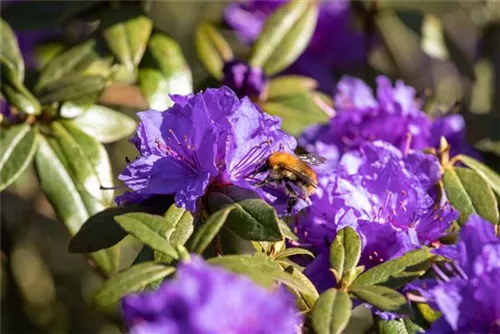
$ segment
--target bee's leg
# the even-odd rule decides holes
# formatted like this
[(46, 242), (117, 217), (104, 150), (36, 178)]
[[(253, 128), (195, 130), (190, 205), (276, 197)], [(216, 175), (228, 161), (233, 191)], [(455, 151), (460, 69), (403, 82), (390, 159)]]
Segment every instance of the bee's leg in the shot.
[(287, 182), (285, 182), (285, 186), (288, 192), (289, 197), (287, 201), (287, 215), (290, 216), (292, 212), (293, 207), (297, 204), (298, 200), (298, 198), (297, 194), (290, 184)]

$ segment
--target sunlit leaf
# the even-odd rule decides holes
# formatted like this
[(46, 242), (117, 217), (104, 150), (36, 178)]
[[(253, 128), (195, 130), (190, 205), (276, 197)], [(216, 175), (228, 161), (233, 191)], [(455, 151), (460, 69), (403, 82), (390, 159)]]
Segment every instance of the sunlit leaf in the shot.
[(397, 291), (383, 286), (373, 285), (364, 286), (362, 285), (358, 285), (350, 287), (350, 292), (352, 293), (364, 301), (380, 310), (384, 311), (397, 312), (397, 311), (401, 312), (403, 308), (407, 303), (406, 298), (402, 294)]
[(306, 93), (312, 91), (316, 88), (318, 84), (315, 80), (308, 77), (295, 75), (285, 75), (274, 78), (269, 81), (268, 94), (268, 100), (272, 100), (278, 98), (290, 95), (294, 95), (302, 93)]
[(1, 23), (1, 55), (0, 55), (2, 63), (5, 63), (12, 73), (17, 82), (22, 83), (24, 80), (24, 64), (23, 60), (17, 41), (16, 37), (10, 26), (2, 18)]
[(471, 157), (463, 155), (457, 156), (457, 160), (468, 166), (482, 176), (496, 194), (500, 197), (500, 177), (497, 173), (487, 166), (481, 162)]
[(315, 331), (319, 334), (339, 334), (343, 332), (349, 321), (351, 314), (352, 302), (347, 292), (341, 290), (329, 289), (322, 293), (317, 301), (312, 314), (312, 325)]
[(224, 38), (210, 22), (202, 22), (198, 27), (196, 33), (196, 48), (199, 59), (207, 71), (215, 78), (221, 80), (223, 75), (222, 70), (225, 63), (233, 58), (233, 54), (230, 46)]

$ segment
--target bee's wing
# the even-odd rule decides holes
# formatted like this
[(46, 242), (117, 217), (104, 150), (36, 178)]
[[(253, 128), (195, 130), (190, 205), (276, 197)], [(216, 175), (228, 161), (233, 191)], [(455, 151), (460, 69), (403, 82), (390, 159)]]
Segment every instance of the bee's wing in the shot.
[(313, 154), (307, 154), (299, 155), (298, 158), (302, 161), (307, 163), (311, 165), (317, 166), (322, 164), (326, 162), (328, 160), (327, 159), (321, 156), (311, 153)]
[(317, 188), (317, 185), (310, 177), (296, 169), (295, 169), (285, 165), (281, 167), (292, 173), (302, 182), (308, 186), (310, 186), (316, 188)]

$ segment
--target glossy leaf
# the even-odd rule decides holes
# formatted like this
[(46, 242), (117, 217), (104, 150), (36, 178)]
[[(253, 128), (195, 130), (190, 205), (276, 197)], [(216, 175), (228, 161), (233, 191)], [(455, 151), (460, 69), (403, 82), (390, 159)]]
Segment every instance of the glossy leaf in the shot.
[(0, 92), (5, 98), (9, 104), (24, 112), (28, 114), (34, 115), (38, 115), (41, 113), (41, 109), (40, 104), (36, 98), (20, 83), (16, 82), (9, 82), (0, 77)]
[(425, 332), (425, 330), (407, 318), (400, 318), (402, 319), (386, 320), (378, 319), (377, 324), (378, 334), (412, 334), (421, 333)]
[(500, 197), (500, 176), (493, 170), (481, 162), (471, 157), (463, 155), (457, 156), (457, 160), (468, 166), (482, 176), (496, 194)]
[(397, 291), (383, 286), (373, 285), (365, 286), (361, 285), (357, 285), (350, 288), (350, 292), (362, 300), (382, 311), (401, 312), (403, 308), (407, 303), (406, 298), (402, 294)]
[(387, 281), (392, 277), (401, 273), (406, 269), (421, 263), (432, 257), (432, 255), (428, 249), (423, 248), (418, 250), (411, 251), (398, 258), (387, 261), (362, 273), (353, 283), (352, 286), (362, 285), (365, 286), (369, 285), (382, 284)]
[(117, 274), (105, 282), (94, 298), (94, 305), (98, 307), (103, 307), (114, 303), (118, 301), (126, 295), (135, 292), (142, 291), (148, 284), (164, 278), (174, 272), (176, 268), (167, 266), (154, 262), (144, 262), (133, 266)]
[(148, 44), (148, 48), (140, 67), (138, 80), (142, 92), (148, 103), (149, 107), (158, 110), (164, 110), (171, 106), (172, 102), (167, 94), (178, 94), (185, 95), (192, 92), (192, 78), (190, 68), (185, 60), (180, 47), (176, 41), (164, 34), (158, 32), (153, 34)]
[(499, 219), (498, 207), (496, 198), (491, 188), (482, 176), (472, 169), (457, 167), (451, 167), (446, 170), (443, 177), (443, 182), (447, 197), (450, 202), (456, 209), (460, 211), (460, 215), (458, 219), (459, 224), (463, 225), (471, 214), (478, 214), (492, 223), (497, 224)]
[(244, 255), (229, 255), (220, 257), (216, 257), (208, 259), (208, 263), (215, 265), (219, 265), (231, 271), (248, 276), (257, 283), (266, 287), (271, 288), (276, 281), (284, 284), (308, 295), (314, 295), (315, 292), (311, 289), (309, 285), (304, 283), (301, 279), (298, 279), (289, 273), (283, 270), (280, 265), (266, 256), (260, 253), (257, 253), (252, 256)]
[(228, 186), (209, 193), (208, 198), (208, 204), (210, 211), (214, 212), (226, 206), (234, 206), (234, 210), (228, 215), (226, 226), (232, 231), (244, 239), (256, 241), (279, 241), (283, 239), (279, 225), (279, 220), (273, 207), (268, 204), (264, 201), (253, 191), (233, 186)]
[(107, 43), (109, 48), (122, 64), (124, 64), (129, 71), (133, 71), (135, 66), (139, 64), (146, 48), (146, 46), (151, 34), (153, 26), (151, 19), (142, 13), (135, 7), (122, 7), (118, 9), (113, 9), (105, 14), (101, 24), (104, 38)]
[(124, 114), (104, 106), (97, 105), (93, 105), (86, 108), (84, 106), (82, 115), (71, 120), (70, 123), (93, 138), (102, 143), (109, 143), (131, 136), (137, 128), (136, 122), (132, 119)]
[(173, 244), (177, 244), (184, 245), (192, 234), (194, 229), (194, 218), (190, 212), (182, 208), (177, 207), (175, 204), (172, 204), (165, 214), (165, 219), (173, 228), (169, 234), (167, 231), (167, 239)]
[(0, 145), (1, 149), (0, 156), (0, 191), (2, 191), (16, 180), (27, 168), (33, 159), (37, 147), (38, 129), (32, 127), (27, 124), (19, 124), (0, 131)]
[(268, 94), (268, 100), (272, 100), (278, 98), (284, 97), (289, 95), (293, 95), (310, 92), (314, 90), (318, 85), (316, 81), (308, 77), (296, 75), (284, 75), (273, 78), (269, 81)]
[(314, 258), (314, 254), (310, 251), (306, 249), (297, 247), (291, 247), (293, 248), (288, 248), (276, 254), (275, 259), (279, 259), (297, 255), (306, 255), (311, 257)]
[(351, 314), (352, 302), (347, 292), (342, 290), (328, 289), (322, 293), (317, 301), (312, 313), (311, 319), (313, 328), (319, 334), (339, 334), (343, 332), (349, 321)]
[(216, 236), (226, 221), (228, 216), (230, 212), (236, 209), (234, 206), (228, 206), (214, 213), (196, 230), (190, 243), (189, 249), (193, 252), (200, 254), (204, 251)]
[(268, 113), (282, 118), (282, 128), (291, 134), (297, 136), (301, 134), (308, 126), (319, 123), (326, 123), (328, 120), (328, 116), (318, 105), (313, 95), (309, 93), (303, 93), (301, 94), (291, 95), (281, 98), (265, 102), (262, 106), (262, 109)]
[(7, 22), (1, 19), (1, 55), (0, 55), (2, 63), (6, 64), (13, 76), (11, 79), (21, 83), (24, 81), (24, 65), (23, 58), (20, 51), (15, 34)]
[(222, 70), (225, 63), (233, 58), (233, 54), (230, 45), (211, 23), (207, 22), (202, 22), (198, 27), (196, 31), (196, 48), (199, 60), (211, 75), (218, 80), (221, 80), (223, 75)]
[(114, 219), (124, 230), (135, 237), (154, 250), (177, 259), (177, 253), (175, 249), (166, 239), (166, 232), (172, 229), (172, 227), (164, 217), (151, 215), (143, 213), (130, 213), (117, 216)]
[[(41, 187), (59, 218), (68, 229), (71, 235), (75, 235), (90, 215), (105, 209), (101, 203), (91, 196), (74, 181), (71, 174), (68, 170), (68, 158), (64, 153), (60, 146), (60, 142), (54, 137), (40, 137), (38, 150), (35, 155), (35, 164)], [(89, 254), (91, 257), (101, 269), (108, 273), (112, 272), (116, 269), (117, 263), (117, 248), (111, 248), (106, 250), (101, 251)]]
[(347, 227), (340, 230), (337, 235), (330, 248), (330, 260), (331, 268), (335, 270), (336, 274), (338, 275), (337, 280), (343, 277), (344, 273), (355, 268), (359, 261), (361, 254), (361, 239), (355, 230), (350, 227)]
[(271, 75), (275, 74), (284, 69), (294, 62), (307, 46), (315, 28), (318, 14), (318, 4), (314, 2), (291, 1), (277, 9), (267, 20), (258, 40), (255, 43), (251, 51), (249, 62), (252, 66), (263, 68), (266, 74)]

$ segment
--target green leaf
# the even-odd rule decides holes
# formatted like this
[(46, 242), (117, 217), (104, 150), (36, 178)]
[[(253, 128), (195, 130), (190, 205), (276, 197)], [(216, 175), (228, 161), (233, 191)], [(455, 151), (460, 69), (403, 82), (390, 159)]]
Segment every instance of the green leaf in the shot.
[(0, 133), (0, 145), (1, 149), (0, 158), (0, 191), (2, 191), (16, 180), (26, 169), (32, 161), (37, 148), (38, 130), (37, 128), (33, 128), (27, 124), (19, 124), (6, 129), (2, 129)]
[(500, 197), (500, 176), (493, 170), (481, 162), (471, 157), (463, 155), (460, 155), (455, 158), (475, 171), (482, 176), (496, 194)]
[(379, 318), (377, 320), (377, 328), (379, 334), (409, 334), (424, 333), (425, 330), (407, 318), (396, 319), (392, 320), (383, 320)]
[(200, 254), (205, 250), (219, 232), (226, 220), (231, 211), (237, 209), (233, 206), (228, 206), (214, 213), (196, 230), (190, 243), (190, 251)]
[(172, 232), (170, 233), (167, 232), (167, 239), (173, 244), (177, 244), (184, 245), (192, 234), (194, 229), (193, 223), (194, 219), (190, 212), (182, 208), (177, 207), (175, 204), (172, 204), (165, 214), (165, 218), (168, 222), (173, 228)]
[(192, 92), (192, 78), (190, 68), (185, 60), (180, 47), (176, 41), (164, 34), (156, 31), (151, 38), (148, 44), (148, 49), (140, 66), (138, 79), (140, 88), (150, 108), (157, 110), (165, 110), (173, 104), (167, 94), (178, 94), (185, 95)]
[(350, 227), (347, 227), (340, 230), (330, 248), (330, 260), (331, 268), (335, 270), (336, 274), (338, 275), (337, 280), (341, 279), (347, 271), (352, 271), (358, 263), (361, 255), (361, 239), (355, 230)]
[(136, 122), (132, 119), (124, 114), (106, 107), (98, 105), (93, 105), (87, 108), (83, 107), (83, 111), (82, 115), (71, 120), (70, 123), (98, 141), (102, 143), (110, 143), (129, 136), (133, 134), (137, 127)]
[(300, 291), (292, 287), (288, 287), (288, 288), (296, 298), (296, 303), (302, 306), (304, 310), (313, 308), (316, 302), (319, 297), (319, 295), (314, 285), (301, 271), (297, 269), (292, 265), (285, 266), (285, 272), (290, 273), (295, 280), (299, 281), (303, 284), (309, 289)]
[(272, 79), (269, 81), (268, 94), (268, 100), (271, 100), (288, 96), (289, 95), (295, 95), (303, 93), (307, 93), (312, 91), (316, 88), (318, 84), (315, 80), (308, 77), (296, 75), (284, 75)]
[(267, 75), (272, 75), (277, 73), (284, 69), (294, 62), (307, 46), (315, 28), (318, 14), (318, 4), (315, 2), (292, 1), (278, 8), (267, 20), (262, 32), (252, 48), (249, 63), (253, 66), (258, 67), (262, 67)]
[(60, 42), (49, 42), (37, 45), (35, 51), (35, 55), (37, 67), (43, 68), (53, 57), (64, 50), (64, 45)]
[(16, 82), (22, 83), (24, 80), (24, 64), (23, 60), (17, 41), (16, 36), (7, 22), (1, 19), (1, 58), (2, 60), (10, 70), (13, 75), (13, 80), (15, 76)]
[(222, 70), (225, 63), (233, 58), (233, 53), (230, 46), (224, 38), (210, 22), (202, 22), (198, 27), (196, 31), (196, 50), (200, 61), (208, 72), (217, 80), (221, 80), (223, 75)]
[(446, 194), (450, 202), (456, 209), (460, 211), (460, 215), (458, 219), (459, 224), (463, 225), (471, 214), (478, 214), (492, 223), (497, 224), (499, 220), (498, 206), (496, 198), (491, 188), (482, 176), (472, 169), (457, 167), (446, 168), (443, 178), (443, 182)]
[(40, 104), (36, 98), (20, 83), (16, 82), (9, 82), (0, 77), (0, 92), (5, 98), (9, 103), (21, 111), (31, 115), (38, 115), (41, 113), (41, 109)]
[[(35, 164), (41, 187), (59, 218), (68, 229), (71, 235), (75, 235), (90, 215), (95, 213), (104, 209), (103, 205), (75, 183), (68, 169), (68, 158), (61, 149), (59, 140), (53, 136), (47, 138), (40, 136), (38, 148), (35, 155)], [(117, 268), (118, 255), (116, 247), (90, 254), (91, 258), (95, 261), (98, 266), (107, 273), (113, 272)]]
[(119, 273), (104, 283), (94, 298), (94, 305), (98, 307), (103, 307), (114, 303), (118, 301), (126, 295), (135, 292), (142, 291), (148, 284), (164, 278), (175, 271), (174, 267), (167, 266), (154, 262), (144, 262), (133, 266)]
[(108, 79), (100, 75), (72, 74), (60, 79), (56, 82), (46, 85), (44, 89), (39, 91), (40, 101), (43, 104), (54, 102), (73, 100), (95, 93), (102, 91), (108, 84)]
[(172, 227), (164, 217), (146, 214), (144, 213), (130, 213), (117, 216), (114, 219), (124, 230), (138, 239), (142, 242), (150, 247), (154, 250), (175, 258), (178, 256), (175, 249), (166, 239), (166, 232), (172, 229)]
[(283, 270), (280, 265), (266, 256), (260, 253), (257, 253), (252, 256), (244, 255), (230, 255), (211, 258), (207, 260), (208, 263), (221, 266), (229, 270), (237, 273), (246, 275), (259, 284), (269, 288), (273, 287), (275, 281), (282, 283), (308, 295), (312, 296), (316, 293), (309, 284), (305, 284), (304, 281)]
[(262, 105), (262, 109), (266, 112), (272, 115), (278, 116), (283, 120), (282, 128), (286, 131), (295, 136), (300, 135), (308, 126), (319, 123), (326, 123), (328, 120), (328, 116), (319, 106), (317, 100), (320, 97), (311, 93), (300, 93), (302, 94), (291, 95), (281, 98), (277, 98), (266, 102)]
[(101, 24), (104, 38), (107, 43), (109, 48), (122, 64), (124, 64), (129, 71), (133, 72), (135, 67), (139, 64), (146, 48), (147, 43), (151, 34), (153, 26), (151, 19), (146, 16), (136, 7), (122, 7), (118, 9), (112, 9), (108, 12), (104, 14), (103, 19)]
[(398, 258), (387, 261), (362, 273), (353, 283), (352, 286), (362, 285), (365, 286), (378, 284), (382, 284), (397, 275), (401, 273), (406, 269), (421, 263), (432, 257), (432, 255), (428, 249), (424, 248), (405, 253), (404, 255)]
[(63, 153), (67, 158), (67, 162), (70, 173), (78, 185), (88, 193), (106, 206), (110, 205), (114, 197), (114, 190), (100, 190), (101, 185), (108, 187), (113, 187), (113, 176), (108, 155), (104, 147), (94, 139), (72, 125), (67, 121), (60, 122), (53, 122), (52, 127), (53, 133), (58, 139), (59, 145)]
[(279, 225), (279, 220), (273, 207), (268, 204), (264, 201), (254, 192), (248, 189), (245, 189), (234, 186), (228, 186), (209, 193), (208, 198), (208, 206), (211, 212), (217, 211), (226, 206), (234, 206), (234, 209), (227, 218), (226, 227), (244, 239), (255, 241), (279, 241), (283, 239)]
[(322, 293), (317, 301), (312, 313), (312, 325), (315, 331), (319, 334), (340, 334), (346, 327), (351, 316), (352, 302), (347, 292), (341, 290), (329, 289)]
[(310, 251), (309, 250), (297, 247), (292, 247), (294, 248), (288, 248), (282, 251), (275, 255), (274, 259), (279, 259), (288, 257), (296, 255), (307, 255), (313, 258), (314, 258), (314, 254)]
[(278, 222), (282, 235), (287, 239), (296, 241), (298, 238), (291, 229), (290, 227), (284, 220), (280, 219), (279, 218), (279, 222)]
[(350, 291), (352, 293), (357, 297), (382, 311), (398, 312), (402, 312), (403, 307), (406, 306), (407, 302), (406, 298), (402, 294), (397, 291), (384, 286), (372, 285), (362, 286), (364, 285), (358, 285), (354, 286), (351, 286)]

